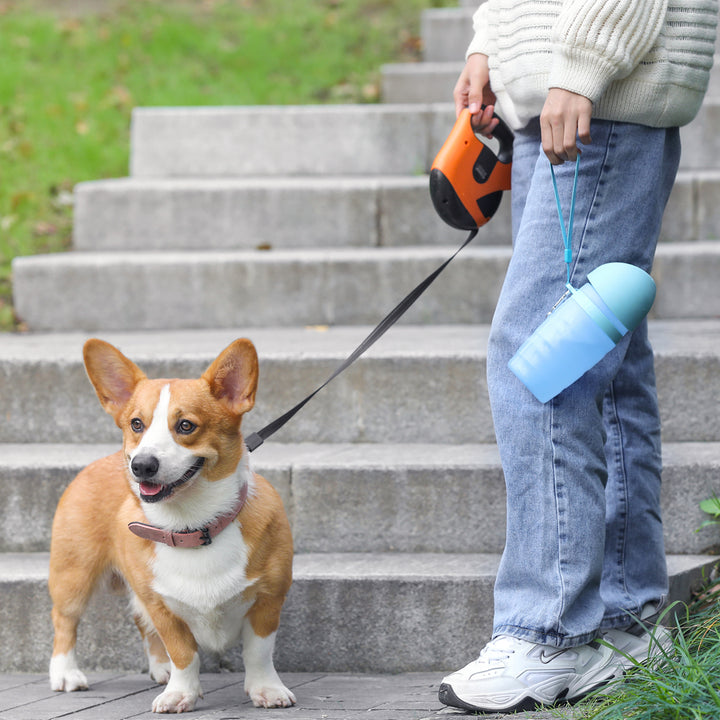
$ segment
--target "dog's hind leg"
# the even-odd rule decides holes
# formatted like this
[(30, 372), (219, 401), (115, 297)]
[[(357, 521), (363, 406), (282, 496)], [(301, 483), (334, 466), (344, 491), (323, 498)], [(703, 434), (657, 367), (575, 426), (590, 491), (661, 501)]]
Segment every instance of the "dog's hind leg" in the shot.
[[(48, 585), (53, 604), (52, 617), (55, 633), (52, 659), (50, 665), (50, 680), (52, 689), (69, 691), (87, 688), (87, 680), (76, 664), (75, 649), (78, 624), (96, 587), (112, 568), (110, 531), (113, 524), (113, 516), (122, 501), (122, 484), (106, 484), (107, 478), (117, 474), (124, 462), (121, 452), (97, 461), (79, 473), (66, 489), (59, 501), (52, 527)], [(104, 497), (106, 501), (91, 512), (86, 510), (88, 498)]]
[(54, 627), (54, 638), (52, 658), (50, 664), (50, 680), (51, 688), (56, 691), (70, 691), (87, 689), (88, 685), (86, 677), (80, 670), (77, 663), (75, 652), (78, 625), (96, 586), (105, 573), (105, 558), (83, 548), (70, 537), (61, 532), (54, 532), (51, 545), (49, 581), (49, 589), (53, 604), (52, 611), (52, 619)]
[(50, 682), (52, 690), (69, 692), (88, 688), (87, 679), (78, 666), (75, 653), (78, 625), (91, 593), (87, 591), (89, 583), (77, 585), (73, 587), (66, 583), (63, 574), (51, 571), (51, 593), (53, 601), (52, 616), (54, 631), (53, 655), (50, 664)]
[[(63, 652), (62, 648), (66, 643), (65, 638), (74, 635), (75, 630), (70, 628), (65, 619), (59, 621), (54, 613), (53, 618), (56, 629), (55, 634), (56, 640), (49, 670), (51, 689), (55, 691), (72, 691), (89, 689), (86, 677), (79, 668), (76, 660), (74, 644)], [(59, 635), (63, 638), (63, 642), (56, 642)], [(58, 630), (59, 626), (64, 626), (62, 630)]]

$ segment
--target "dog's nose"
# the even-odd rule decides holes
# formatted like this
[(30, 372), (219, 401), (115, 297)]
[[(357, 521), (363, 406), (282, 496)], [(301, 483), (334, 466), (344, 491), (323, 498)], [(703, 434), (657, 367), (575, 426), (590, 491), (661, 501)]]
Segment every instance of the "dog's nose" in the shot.
[(135, 457), (131, 462), (131, 469), (135, 477), (144, 480), (149, 480), (156, 476), (159, 469), (159, 460), (154, 455), (143, 454)]

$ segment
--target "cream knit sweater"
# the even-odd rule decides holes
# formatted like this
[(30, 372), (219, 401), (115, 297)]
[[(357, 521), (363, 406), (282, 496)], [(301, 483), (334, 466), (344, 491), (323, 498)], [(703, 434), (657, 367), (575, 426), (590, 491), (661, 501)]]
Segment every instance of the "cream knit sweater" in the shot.
[(540, 113), (550, 87), (558, 87), (586, 96), (594, 103), (593, 116), (603, 119), (633, 122), (656, 127), (680, 126), (689, 122), (697, 113), (706, 90), (714, 55), (718, 0), (487, 0), (476, 12), (473, 19), (475, 35), (467, 54), (480, 53), (488, 55), (491, 87), (498, 99), (498, 111), (511, 126), (518, 129)]

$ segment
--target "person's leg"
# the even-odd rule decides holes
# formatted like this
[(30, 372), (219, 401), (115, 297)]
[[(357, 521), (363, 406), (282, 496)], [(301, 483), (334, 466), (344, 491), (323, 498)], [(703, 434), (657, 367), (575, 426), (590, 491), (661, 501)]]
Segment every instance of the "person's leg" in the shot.
[[(507, 361), (541, 321), (564, 289), (565, 271), (548, 162), (541, 155), (537, 126), (517, 135), (513, 169), (513, 234), (515, 249), (493, 322), (488, 353), (488, 384), (508, 493), (507, 542), (495, 588), (495, 625), (493, 639), (473, 662), (443, 679), (438, 696), (446, 704), (477, 711), (513, 711), (562, 698), (576, 699), (624, 670), (623, 656), (606, 645), (587, 644), (604, 627), (615, 627), (628, 609), (638, 608), (662, 595), (665, 581), (659, 502), (659, 427), (652, 360), (645, 322), (577, 382), (545, 405), (537, 401), (507, 368)], [(581, 287), (590, 271), (604, 262), (623, 261), (650, 271), (661, 217), (678, 166), (678, 132), (595, 121), (592, 128), (593, 144), (583, 150), (576, 212), (571, 284)], [(632, 654), (643, 643), (629, 632), (613, 629), (603, 635)], [(568, 208), (574, 167), (567, 164), (557, 171), (560, 194)]]
[[(538, 133), (519, 133), (513, 180), (515, 189), (523, 187), (525, 177), (530, 177), (525, 203), (516, 203), (523, 215), (515, 231), (515, 248), (493, 322), (488, 353), (488, 385), (508, 493), (507, 542), (495, 588), (495, 635), (506, 635), (566, 649), (593, 640), (604, 620), (614, 623), (621, 606), (637, 606), (646, 594), (658, 595), (658, 572), (641, 567), (632, 559), (651, 551), (645, 544), (653, 542), (653, 558), (663, 551), (657, 544), (659, 514), (655, 494), (659, 481), (658, 446), (644, 438), (646, 418), (656, 417), (652, 376), (644, 375), (644, 390), (628, 402), (617, 398), (632, 378), (646, 371), (652, 358), (644, 326), (629, 336), (577, 382), (545, 405), (538, 402), (506, 366), (511, 356), (540, 323), (564, 290), (565, 276), (561, 238), (548, 163), (540, 151)], [(576, 204), (571, 283), (580, 288), (590, 271), (604, 262), (622, 261), (650, 270), (663, 210), (674, 178), (678, 156), (677, 132), (595, 120), (592, 127), (593, 144), (583, 148)], [(569, 209), (574, 163), (555, 169), (564, 209)], [(607, 447), (612, 463), (609, 484), (605, 450), (604, 405), (615, 410), (615, 429), (606, 410), (611, 434)], [(624, 492), (628, 504), (642, 505), (633, 517), (633, 537), (627, 533), (628, 522), (621, 521)], [(604, 404), (604, 395), (614, 378), (615, 399)], [(619, 599), (618, 578), (634, 593)], [(618, 439), (622, 444), (623, 473), (617, 473)], [(606, 559), (606, 482), (608, 486), (608, 554)], [(622, 571), (607, 566), (607, 560), (621, 564)], [(649, 434), (656, 434), (656, 420), (651, 421)], [(631, 370), (620, 372), (626, 358)], [(622, 542), (623, 552), (619, 559), (617, 548)], [(534, 143), (535, 153), (525, 152)]]
[(662, 607), (668, 587), (660, 504), (661, 453), (660, 422), (655, 389), (655, 376), (652, 352), (647, 337), (647, 322), (633, 333), (625, 360), (604, 398), (604, 415), (607, 438), (605, 446), (608, 474), (606, 489), (606, 540), (601, 592), (605, 607), (602, 628), (628, 627), (649, 603), (657, 608)]

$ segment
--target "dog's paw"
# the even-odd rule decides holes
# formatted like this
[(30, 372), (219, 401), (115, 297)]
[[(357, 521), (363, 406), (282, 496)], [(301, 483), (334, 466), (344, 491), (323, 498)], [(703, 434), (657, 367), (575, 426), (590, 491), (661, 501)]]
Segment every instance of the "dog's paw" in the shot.
[(280, 685), (251, 687), (245, 691), (250, 697), (255, 707), (269, 708), (280, 707), (289, 707), (296, 704), (296, 699), (293, 693), (283, 685), (279, 684)]
[(193, 710), (199, 696), (198, 693), (166, 690), (154, 699), (152, 706), (152, 711), (156, 713), (177, 713), (188, 712)]
[(88, 682), (86, 676), (80, 671), (75, 662), (74, 655), (57, 655), (52, 658), (49, 673), (51, 690), (59, 692), (70, 692), (89, 689)]
[(69, 671), (62, 676), (58, 677), (51, 676), (51, 690), (59, 692), (71, 692), (83, 690), (88, 690), (89, 686), (86, 676), (79, 670), (75, 670)]
[(163, 663), (155, 662), (151, 659), (149, 666), (149, 673), (152, 680), (156, 683), (162, 685), (166, 685), (169, 681), (171, 673), (171, 666), (169, 662)]

